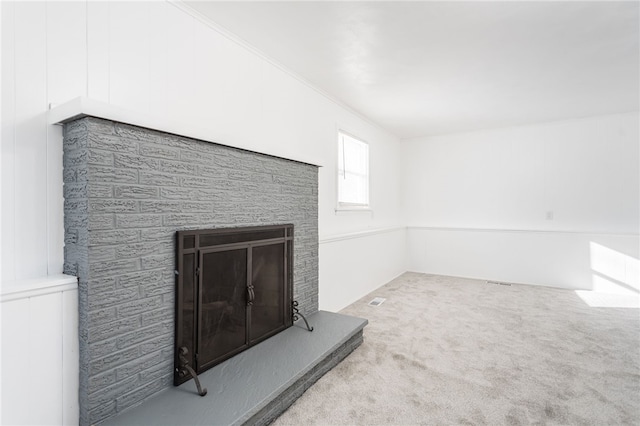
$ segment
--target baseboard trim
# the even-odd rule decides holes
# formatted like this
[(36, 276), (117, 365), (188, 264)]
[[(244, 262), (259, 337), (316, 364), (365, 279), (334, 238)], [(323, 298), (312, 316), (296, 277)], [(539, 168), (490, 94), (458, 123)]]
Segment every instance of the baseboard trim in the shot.
[(541, 287), (571, 291), (587, 291), (590, 289), (584, 288), (555, 286), (553, 285), (542, 283), (536, 283), (517, 281), (510, 279), (486, 278), (473, 276), (453, 275), (444, 273), (430, 272), (415, 269), (411, 269), (405, 272), (407, 273), (411, 273), (445, 277), (452, 278), (464, 279), (482, 281), (488, 281), (503, 282), (512, 285), (517, 285), (535, 287)]

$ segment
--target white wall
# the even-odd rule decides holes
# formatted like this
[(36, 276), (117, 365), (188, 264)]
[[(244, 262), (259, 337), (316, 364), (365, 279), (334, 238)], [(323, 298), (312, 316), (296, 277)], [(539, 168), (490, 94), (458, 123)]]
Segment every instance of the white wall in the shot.
[[(350, 244), (333, 244), (330, 250), (321, 250), (320, 298), (325, 301), (320, 308), (339, 308), (354, 298), (354, 289), (367, 291), (385, 283), (378, 278), (404, 271), (404, 257), (391, 256), (385, 266), (351, 254), (354, 246), (374, 250), (378, 243), (381, 250), (405, 251), (404, 238), (389, 241), (352, 233), (400, 225), (399, 196), (400, 140), (343, 107), (246, 46), (206, 24), (177, 5), (165, 2), (2, 2), (2, 21), (1, 264), (2, 287), (29, 286), (33, 278), (45, 288), (63, 269), (62, 128), (46, 124), (48, 106), (83, 96), (122, 108), (208, 129), (218, 142), (292, 158), (309, 158), (322, 166), (319, 172), (319, 230), (321, 238), (350, 234)], [(337, 149), (337, 129), (346, 129), (370, 143), (372, 212), (335, 213)], [(37, 395), (29, 399), (36, 405), (52, 408), (37, 419), (11, 417), (12, 421), (28, 423), (58, 423), (58, 413), (53, 395)], [(3, 324), (15, 324), (25, 316), (26, 304), (13, 304), (3, 312)], [(331, 278), (357, 269), (369, 271), (354, 282), (342, 282), (337, 288)], [(2, 356), (13, 360), (18, 355), (6, 341), (3, 329)], [(56, 346), (66, 338), (57, 327), (46, 337)], [(3, 388), (19, 386), (17, 375), (3, 375)], [(48, 309), (36, 318), (46, 321)], [(73, 387), (74, 376), (63, 379)]]
[[(638, 237), (640, 217), (639, 117), (637, 112), (584, 119), (403, 141), (403, 208), (408, 226), (408, 269), (416, 271), (571, 288), (602, 288), (596, 265), (604, 247), (620, 259), (620, 269), (612, 275), (628, 277), (617, 285), (608, 285), (609, 291), (627, 291), (629, 286), (638, 288), (637, 264), (639, 256)], [(550, 211), (554, 219), (546, 219)]]
[[(3, 2), (2, 178), (2, 282), (45, 276), (61, 272), (63, 258), (61, 132), (60, 127), (46, 125), (47, 104), (59, 104), (79, 96), (84, 96), (120, 107), (210, 129), (217, 141), (231, 145), (241, 144), (257, 151), (312, 159), (322, 166), (319, 175), (319, 213), (321, 237), (398, 225), (400, 221), (398, 187), (399, 181), (399, 142), (397, 138), (342, 107), (273, 63), (171, 3), (163, 2), (81, 2), (13, 3)], [(337, 128), (345, 128), (370, 143), (372, 213), (335, 213)]]
[[(406, 227), (393, 227), (366, 232), (360, 232), (321, 239), (319, 251), (320, 255), (320, 278), (322, 285), (319, 303), (323, 310), (338, 311), (380, 287), (406, 271), (406, 262), (407, 254), (405, 249), (406, 233)], [(338, 269), (333, 265), (342, 265)]]

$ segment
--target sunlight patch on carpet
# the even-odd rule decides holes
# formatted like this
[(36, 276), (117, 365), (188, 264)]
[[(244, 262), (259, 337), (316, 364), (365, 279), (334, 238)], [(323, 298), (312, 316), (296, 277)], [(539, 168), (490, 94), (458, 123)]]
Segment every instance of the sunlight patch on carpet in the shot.
[(610, 294), (584, 290), (576, 290), (575, 293), (581, 299), (590, 307), (617, 308), (640, 308), (640, 298), (636, 295)]

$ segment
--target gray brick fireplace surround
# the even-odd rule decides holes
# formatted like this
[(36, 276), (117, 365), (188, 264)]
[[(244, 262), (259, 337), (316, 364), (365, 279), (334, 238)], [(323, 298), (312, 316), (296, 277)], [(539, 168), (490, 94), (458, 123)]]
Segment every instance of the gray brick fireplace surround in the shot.
[(175, 230), (293, 223), (295, 228), (294, 251), (294, 298), (299, 301), (302, 313), (309, 315), (318, 311), (318, 249), (317, 166), (306, 164), (91, 117), (85, 117), (64, 124), (64, 177), (65, 273), (79, 277), (80, 383), (80, 424), (95, 424), (107, 419), (172, 385), (174, 348)]

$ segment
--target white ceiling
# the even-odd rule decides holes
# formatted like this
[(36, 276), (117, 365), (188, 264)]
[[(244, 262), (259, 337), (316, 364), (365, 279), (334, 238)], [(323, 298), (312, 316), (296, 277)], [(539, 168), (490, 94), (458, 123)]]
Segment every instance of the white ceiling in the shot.
[(639, 110), (639, 2), (382, 2), (374, 1), (340, 2), (331, 1), (269, 2), (184, 1), (188, 5), (330, 95), (401, 138), (483, 129)]

